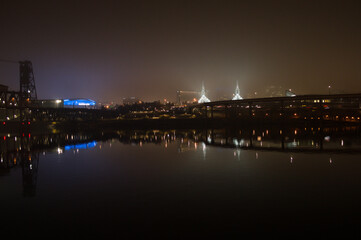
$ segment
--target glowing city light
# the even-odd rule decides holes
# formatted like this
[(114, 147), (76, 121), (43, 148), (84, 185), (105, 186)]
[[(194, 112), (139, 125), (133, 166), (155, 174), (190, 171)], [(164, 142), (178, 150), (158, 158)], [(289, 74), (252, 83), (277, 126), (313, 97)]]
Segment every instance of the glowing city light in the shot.
[(92, 100), (88, 99), (64, 99), (64, 106), (95, 106), (96, 102)]
[(211, 101), (205, 96), (205, 89), (203, 84), (202, 83), (202, 88), (200, 100), (199, 98), (198, 103), (207, 103)]
[(237, 84), (234, 96), (232, 99), (233, 100), (242, 100), (243, 99), (240, 95), (240, 90), (238, 85), (238, 81)]

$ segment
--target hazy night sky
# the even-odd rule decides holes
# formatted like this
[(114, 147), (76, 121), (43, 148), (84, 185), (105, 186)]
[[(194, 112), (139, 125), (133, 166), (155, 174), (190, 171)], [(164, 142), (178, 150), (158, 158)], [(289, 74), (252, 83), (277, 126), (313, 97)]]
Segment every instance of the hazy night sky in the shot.
[[(237, 80), (243, 96), (271, 85), (292, 88), (297, 94), (318, 93), (327, 93), (329, 84), (334, 92), (361, 92), (361, 1), (224, 1), (75, 1), (4, 1), (0, 1), (0, 59), (31, 60), (34, 68), (38, 97), (43, 99), (83, 97), (101, 101), (120, 101), (125, 96), (138, 96), (148, 101), (166, 98), (175, 101), (176, 90), (200, 90), (203, 80), (211, 99), (224, 95), (231, 97)], [(19, 89), (18, 65), (14, 64), (0, 63), (0, 82), (15, 90)]]

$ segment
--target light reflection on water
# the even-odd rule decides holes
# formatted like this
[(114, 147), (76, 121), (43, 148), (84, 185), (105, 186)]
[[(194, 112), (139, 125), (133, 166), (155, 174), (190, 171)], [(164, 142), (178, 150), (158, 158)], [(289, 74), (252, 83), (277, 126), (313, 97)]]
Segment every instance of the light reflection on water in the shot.
[(3, 195), (1, 204), (13, 207), (2, 213), (9, 218), (22, 215), (21, 221), (30, 221), (34, 217), (44, 225), (50, 219), (61, 225), (70, 226), (75, 223), (82, 227), (94, 225), (90, 218), (102, 219), (98, 231), (111, 231), (120, 225), (131, 231), (138, 227), (157, 229), (164, 225), (169, 229), (187, 228), (192, 229), (197, 225), (201, 229), (213, 228), (224, 231), (268, 227), (277, 229), (281, 226), (296, 227), (309, 226), (328, 227), (344, 226), (343, 219), (352, 227), (358, 224), (357, 217), (361, 212), (358, 204), (361, 200), (359, 192), (361, 185), (361, 147), (360, 132), (359, 128), (327, 129), (317, 129), (298, 128), (294, 129), (252, 129), (232, 130), (228, 129), (188, 130), (153, 130), (97, 132), (85, 134), (71, 134), (67, 133), (46, 135), (5, 135), (1, 137), (0, 187)]

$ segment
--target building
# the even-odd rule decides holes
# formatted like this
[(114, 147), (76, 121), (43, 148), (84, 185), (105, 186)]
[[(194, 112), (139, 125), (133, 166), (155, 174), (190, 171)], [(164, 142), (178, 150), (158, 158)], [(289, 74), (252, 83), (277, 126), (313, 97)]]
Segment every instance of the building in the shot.
[(36, 101), (36, 105), (43, 108), (62, 108), (64, 107), (63, 100), (57, 99), (42, 99), (44, 100), (40, 100)]
[(92, 100), (88, 99), (45, 99), (41, 100), (38, 100), (36, 101), (36, 105), (42, 108), (95, 108), (96, 104), (96, 102)]
[(64, 99), (63, 102), (64, 107), (67, 108), (95, 108), (96, 104), (97, 103), (93, 100), (87, 99)]
[(198, 99), (200, 92), (194, 91), (188, 91), (178, 90), (177, 93), (177, 99), (176, 103), (179, 105), (187, 104), (191, 104), (198, 101)]
[(7, 92), (8, 90), (8, 86), (0, 84), (0, 92)]
[(135, 97), (126, 97), (128, 98), (123, 98), (123, 105), (129, 105), (140, 104), (144, 101), (141, 101), (139, 98)]

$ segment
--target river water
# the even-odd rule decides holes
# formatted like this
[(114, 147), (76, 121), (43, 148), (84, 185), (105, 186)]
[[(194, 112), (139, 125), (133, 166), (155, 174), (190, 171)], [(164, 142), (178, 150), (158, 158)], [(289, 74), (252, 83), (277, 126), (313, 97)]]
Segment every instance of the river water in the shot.
[(270, 236), (311, 236), (356, 235), (361, 220), (361, 133), (359, 128), (348, 128), (230, 129), (206, 130), (122, 130), (109, 132), (83, 133), (57, 133), (44, 135), (20, 134), (3, 134), (0, 141), (1, 153), (0, 173), (1, 209), (1, 229), (14, 235), (78, 238), (88, 236), (108, 237), (163, 236), (174, 238), (183, 238), (213, 236), (229, 237), (235, 234), (242, 236), (266, 233)]

